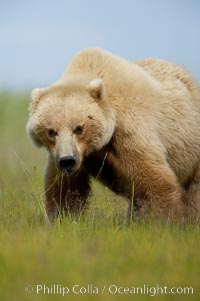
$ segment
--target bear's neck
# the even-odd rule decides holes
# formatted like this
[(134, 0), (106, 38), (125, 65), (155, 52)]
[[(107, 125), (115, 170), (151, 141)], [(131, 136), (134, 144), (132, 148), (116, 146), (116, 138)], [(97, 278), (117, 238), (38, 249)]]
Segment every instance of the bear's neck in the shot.
[(85, 77), (91, 80), (97, 78), (101, 78), (104, 80), (109, 98), (111, 99), (113, 95), (120, 95), (124, 97), (136, 97), (140, 94), (142, 94), (144, 90), (149, 89), (149, 93), (153, 92), (152, 90), (156, 89), (156, 84), (153, 78), (149, 75), (139, 66), (133, 63), (131, 63), (121, 58), (101, 49), (88, 49), (83, 51), (76, 55), (68, 67), (64, 74), (63, 79), (65, 79), (69, 76)]

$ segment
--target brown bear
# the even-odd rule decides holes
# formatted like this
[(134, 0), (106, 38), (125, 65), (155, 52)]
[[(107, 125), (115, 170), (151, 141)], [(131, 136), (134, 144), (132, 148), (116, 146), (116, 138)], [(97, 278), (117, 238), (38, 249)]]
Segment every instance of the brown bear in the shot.
[(90, 191), (90, 176), (96, 178), (116, 193), (126, 197), (129, 202), (129, 215), (133, 215), (131, 209), (140, 216), (140, 212), (148, 213), (152, 210), (159, 216), (174, 220), (182, 220), (191, 204), (199, 204), (200, 187), (199, 183), (200, 137), (200, 91), (195, 81), (187, 71), (178, 65), (156, 59), (148, 59), (132, 63), (101, 49), (92, 48), (81, 51), (73, 59), (59, 81), (49, 87), (32, 90), (32, 101), (30, 107), (30, 116), (27, 126), (28, 132), (35, 143), (39, 146), (45, 146), (49, 153), (45, 176), (45, 188), (46, 206), (49, 217), (54, 218), (62, 210), (76, 215), (84, 210)]

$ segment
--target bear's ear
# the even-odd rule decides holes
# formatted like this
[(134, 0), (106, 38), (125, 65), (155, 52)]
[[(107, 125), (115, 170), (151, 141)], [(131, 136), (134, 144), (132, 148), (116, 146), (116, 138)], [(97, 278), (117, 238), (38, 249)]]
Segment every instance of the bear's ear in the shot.
[(45, 88), (35, 88), (37, 89), (33, 89), (31, 93), (31, 104), (29, 109), (30, 111), (34, 111), (37, 107), (43, 95), (45, 94), (46, 90)]
[(102, 79), (98, 78), (99, 79), (92, 80), (87, 87), (87, 89), (89, 93), (94, 99), (98, 101), (103, 99), (106, 95), (106, 90), (105, 85)]

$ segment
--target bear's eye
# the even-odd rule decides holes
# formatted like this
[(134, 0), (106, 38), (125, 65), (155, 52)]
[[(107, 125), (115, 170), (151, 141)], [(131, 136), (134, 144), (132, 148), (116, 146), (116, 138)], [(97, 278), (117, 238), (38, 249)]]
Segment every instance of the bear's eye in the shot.
[(50, 138), (55, 138), (53, 137), (57, 136), (57, 132), (52, 129), (48, 129), (47, 133)]
[(74, 129), (73, 133), (77, 135), (81, 135), (83, 131), (83, 126), (79, 125)]

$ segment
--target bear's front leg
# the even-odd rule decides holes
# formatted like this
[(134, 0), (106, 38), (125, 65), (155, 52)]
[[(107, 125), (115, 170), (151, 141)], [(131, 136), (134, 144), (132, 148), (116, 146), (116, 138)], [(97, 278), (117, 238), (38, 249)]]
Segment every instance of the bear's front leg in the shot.
[(86, 171), (82, 171), (77, 175), (69, 176), (63, 172), (59, 172), (56, 167), (52, 157), (49, 155), (45, 176), (45, 194), (46, 208), (49, 219), (52, 221), (60, 214), (68, 214), (72, 217), (79, 217), (84, 210), (85, 209), (90, 190), (88, 173)]
[(140, 158), (141, 154), (136, 157), (134, 170), (135, 169), (134, 185), (135, 187), (135, 199), (139, 201), (139, 206), (136, 206), (133, 210), (139, 218), (146, 218), (150, 216), (154, 217), (163, 218), (170, 221), (177, 221), (182, 222), (185, 217), (185, 205), (184, 200), (185, 192), (179, 183), (175, 174), (166, 161), (157, 154), (154, 155), (153, 152), (149, 152), (149, 154), (145, 153), (145, 157)]

